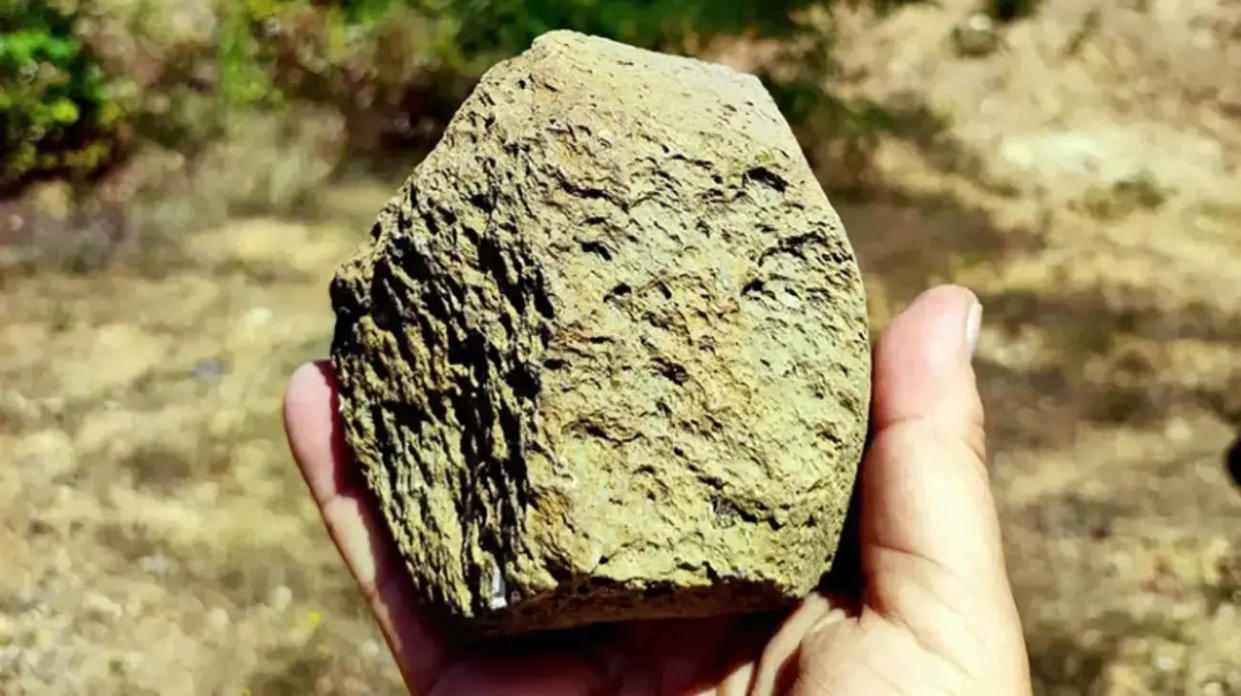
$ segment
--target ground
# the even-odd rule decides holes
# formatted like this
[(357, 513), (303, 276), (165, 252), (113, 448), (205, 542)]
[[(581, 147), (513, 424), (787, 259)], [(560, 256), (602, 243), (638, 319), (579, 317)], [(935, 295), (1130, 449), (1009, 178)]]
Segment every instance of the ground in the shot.
[[(970, 18), (973, 2), (947, 1), (903, 10), (881, 23), (849, 12), (839, 15), (842, 92), (880, 102), (904, 119), (896, 137), (884, 138), (863, 170), (832, 170), (831, 152), (815, 152), (863, 264), (876, 328), (928, 283), (954, 280), (977, 290), (987, 311), (977, 364), (989, 416), (995, 494), (1001, 507), (1008, 558), (1040, 694), (1241, 694), (1241, 500), (1222, 463), (1241, 418), (1241, 90), (1241, 3), (1235, 0), (1045, 1), (1038, 17), (998, 28)], [(346, 182), (325, 189), (314, 218), (237, 219), (185, 238), (181, 255), (85, 273), (0, 265), (0, 549), (0, 693), (205, 694), (397, 693), (396, 672), (326, 538), (286, 451), (277, 413), (285, 378), (298, 363), (326, 353), (332, 325), (325, 285), (334, 266), (359, 242), (396, 181)]]

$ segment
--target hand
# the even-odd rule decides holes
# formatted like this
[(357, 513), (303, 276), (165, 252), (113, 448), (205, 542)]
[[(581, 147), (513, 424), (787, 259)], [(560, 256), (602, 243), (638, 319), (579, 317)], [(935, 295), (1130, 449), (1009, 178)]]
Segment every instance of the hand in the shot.
[(864, 590), (847, 602), (814, 594), (790, 615), (769, 622), (762, 617), (651, 622), (584, 630), (570, 640), (512, 641), (515, 645), (458, 651), (447, 645), (417, 606), (402, 563), (342, 443), (335, 407), (335, 380), (327, 364), (305, 365), (293, 378), (285, 401), (285, 424), (293, 452), (339, 551), (365, 594), (412, 694), (435, 696), (465, 694), (563, 696), (595, 694), (783, 694), (825, 696), (916, 694), (1027, 696), (1031, 691), (1025, 647), (1002, 556), (997, 515), (989, 490), (981, 404), (970, 362), (982, 309), (972, 294), (958, 287), (940, 287), (922, 295), (886, 329), (875, 348), (871, 445), (862, 464), (857, 549)]

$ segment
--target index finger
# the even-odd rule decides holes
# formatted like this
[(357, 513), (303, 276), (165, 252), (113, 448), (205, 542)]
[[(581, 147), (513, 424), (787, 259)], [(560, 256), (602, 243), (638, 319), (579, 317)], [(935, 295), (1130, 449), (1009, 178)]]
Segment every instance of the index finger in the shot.
[(327, 529), (346, 564), (359, 585), (391, 649), (409, 689), (414, 693), (428, 693), (448, 659), (446, 644), (417, 603), (401, 557), (358, 476), (345, 444), (337, 410), (337, 383), (330, 364), (323, 362), (304, 365), (294, 373), (284, 401), (284, 421), (291, 451), (318, 506)]

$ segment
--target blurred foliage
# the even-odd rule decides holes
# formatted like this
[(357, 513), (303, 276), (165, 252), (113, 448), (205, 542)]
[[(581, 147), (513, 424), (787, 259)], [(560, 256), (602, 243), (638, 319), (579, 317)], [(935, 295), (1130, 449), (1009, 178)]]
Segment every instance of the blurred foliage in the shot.
[(800, 29), (795, 14), (819, 2), (812, 0), (774, 0), (758, 3), (747, 0), (684, 0), (674, 4), (635, 0), (539, 0), (500, 0), (480, 3), (467, 0), (456, 0), (453, 4), (458, 11), (477, 5), (481, 11), (471, 14), (460, 12), (460, 16), (469, 18), (462, 24), (460, 36), (463, 49), (472, 54), (484, 54), (490, 51), (512, 52), (524, 46), (541, 33), (556, 28), (571, 27), (584, 32), (606, 36), (638, 46), (687, 49), (697, 41), (718, 35), (747, 33), (758, 36), (786, 36)]
[[(0, 135), (0, 195), (50, 177), (79, 183), (103, 173), (106, 186), (75, 187), (74, 199), (108, 193), (104, 206), (125, 207), (160, 197), (157, 189), (189, 180), (206, 189), (233, 191), (240, 199), (215, 202), (200, 218), (205, 224), (221, 210), (294, 209), (305, 196), (296, 187), (323, 181), (325, 167), (390, 165), (401, 173), (436, 141), (445, 124), (481, 73), (497, 60), (524, 50), (537, 35), (554, 28), (571, 28), (655, 49), (688, 54), (710, 53), (738, 42), (767, 46), (758, 70), (805, 141), (814, 142), (820, 155), (859, 163), (880, 134), (894, 128), (894, 119), (877, 104), (844, 102), (826, 90), (837, 68), (831, 57), (833, 5), (866, 5), (881, 13), (915, 0), (689, 0), (675, 3), (633, 0), (0, 0)], [(339, 125), (339, 136), (278, 138), (272, 145), (311, 148), (305, 153), (269, 159), (283, 164), (250, 193), (211, 183), (230, 174), (211, 170), (220, 153), (255, 145), (246, 124), (297, 120), (309, 115)], [(155, 176), (129, 170), (149, 161), (175, 162), (175, 173), (162, 163)], [(305, 132), (307, 127), (289, 123), (284, 132)], [(148, 155), (151, 151), (178, 154), (182, 159)], [(313, 175), (278, 178), (295, 170)], [(183, 229), (184, 219), (165, 224)]]
[(109, 95), (103, 71), (73, 34), (73, 18), (54, 9), (41, 0), (0, 0), (0, 191), (26, 179), (61, 174), (76, 176), (91, 174), (98, 170), (115, 155), (115, 129), (122, 113)]
[(1112, 220), (1122, 218), (1140, 210), (1155, 210), (1161, 207), (1166, 200), (1168, 193), (1148, 171), (1140, 173), (1117, 181), (1107, 188), (1091, 187), (1082, 198), (1081, 207), (1091, 216), (1101, 220)]
[[(348, 123), (352, 152), (408, 151), (428, 148), (479, 75), (494, 62), (524, 50), (536, 36), (555, 28), (569, 28), (648, 48), (687, 54), (702, 53), (722, 38), (779, 39), (783, 48), (763, 75), (794, 123), (817, 117), (847, 127), (861, 122), (840, 112), (843, 105), (823, 89), (834, 66), (830, 57), (830, 31), (806, 18), (834, 3), (821, 0), (687, 0), (673, 4), (641, 0), (352, 0), (314, 6), (303, 0), (247, 0), (245, 28), (232, 16), (222, 39), (222, 91), (240, 102), (270, 102), (292, 97), (330, 103), (341, 108)], [(883, 12), (912, 0), (834, 0), (854, 4), (868, 4)]]

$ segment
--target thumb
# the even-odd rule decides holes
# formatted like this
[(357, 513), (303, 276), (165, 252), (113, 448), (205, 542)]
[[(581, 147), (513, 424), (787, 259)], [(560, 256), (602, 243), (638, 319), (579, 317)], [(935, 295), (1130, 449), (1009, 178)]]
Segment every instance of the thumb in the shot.
[(967, 578), (982, 580), (1003, 574), (997, 518), (987, 478), (982, 406), (970, 361), (981, 320), (981, 307), (971, 291), (946, 285), (924, 293), (882, 333), (875, 348), (872, 423), (874, 439), (863, 466), (861, 527), (864, 566), (868, 548), (886, 548), (917, 556)]
[(959, 287), (939, 287), (923, 294), (885, 330), (876, 345), (872, 415), (874, 439), (862, 467), (860, 522), (862, 567), (865, 578), (865, 606), (913, 632), (920, 643), (961, 665), (978, 665), (974, 657), (985, 655), (983, 670), (992, 673), (983, 683), (1009, 685), (993, 693), (1029, 694), (1028, 666), (1019, 619), (1008, 582), (1001, 547), (998, 518), (987, 476), (982, 406), (970, 361), (981, 321), (981, 307), (972, 293)]

